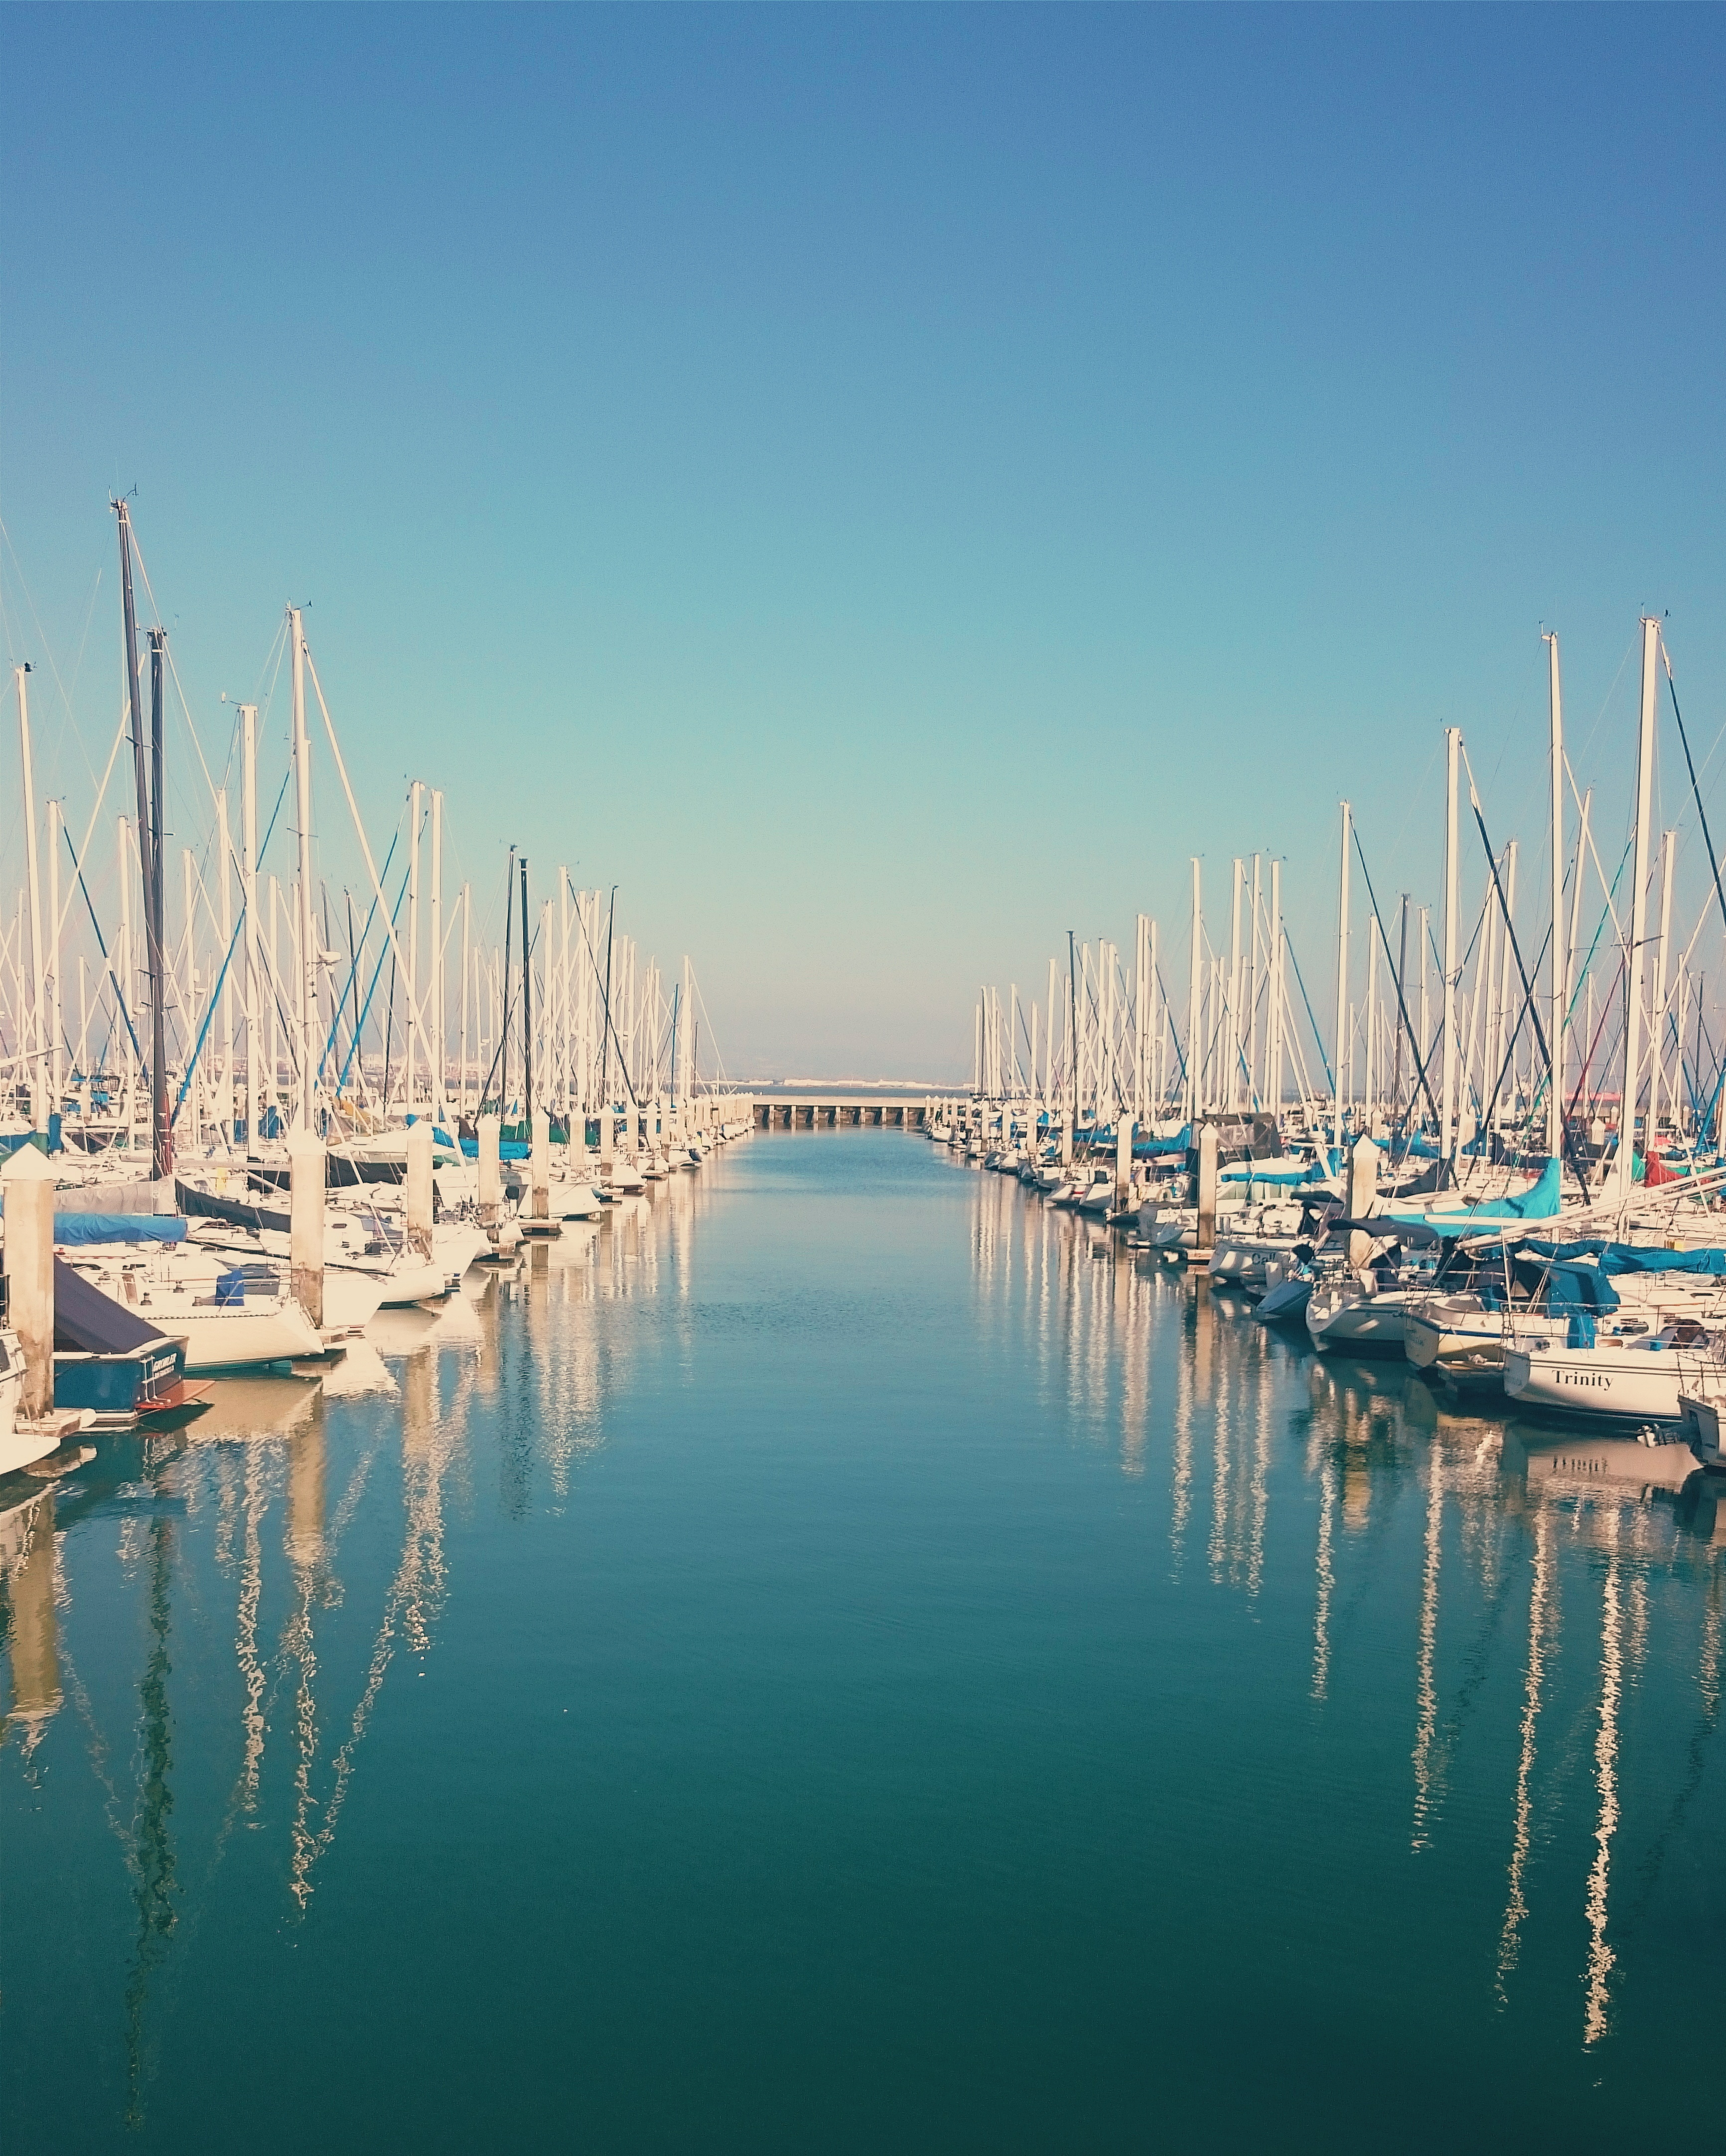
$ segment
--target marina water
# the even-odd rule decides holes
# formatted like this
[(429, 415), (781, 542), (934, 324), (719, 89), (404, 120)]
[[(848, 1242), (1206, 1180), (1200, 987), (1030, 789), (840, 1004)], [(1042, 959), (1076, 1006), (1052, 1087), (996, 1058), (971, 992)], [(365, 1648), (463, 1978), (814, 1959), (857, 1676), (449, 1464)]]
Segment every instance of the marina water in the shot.
[(172, 1438), (121, 1440), (5, 1520), (11, 1709), (0, 1768), (4, 2121), (17, 2149), (609, 2149), (1591, 2148), (1716, 2128), (1726, 1807), (1718, 1726), (1726, 1532), (1705, 1482), (1645, 1481), (1636, 1445), (1450, 1410), (1405, 1366), (1322, 1360), (1181, 1268), (1138, 1262), (1115, 1237), (896, 1132), (763, 1137), (481, 1281), (439, 1317), (389, 1312), (324, 1379), (228, 1382), (209, 1414)]

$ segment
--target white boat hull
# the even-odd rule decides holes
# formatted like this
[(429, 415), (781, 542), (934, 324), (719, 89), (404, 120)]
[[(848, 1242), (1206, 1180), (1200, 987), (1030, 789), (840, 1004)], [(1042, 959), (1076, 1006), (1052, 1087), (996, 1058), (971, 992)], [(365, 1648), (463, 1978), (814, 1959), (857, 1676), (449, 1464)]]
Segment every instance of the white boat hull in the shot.
[(1513, 1346), (1505, 1355), (1503, 1383), (1506, 1394), (1521, 1406), (1636, 1421), (1672, 1421), (1680, 1419), (1679, 1393), (1695, 1389), (1702, 1378), (1703, 1358), (1673, 1350), (1618, 1347), (1571, 1348), (1555, 1343), (1541, 1346), (1531, 1342)]

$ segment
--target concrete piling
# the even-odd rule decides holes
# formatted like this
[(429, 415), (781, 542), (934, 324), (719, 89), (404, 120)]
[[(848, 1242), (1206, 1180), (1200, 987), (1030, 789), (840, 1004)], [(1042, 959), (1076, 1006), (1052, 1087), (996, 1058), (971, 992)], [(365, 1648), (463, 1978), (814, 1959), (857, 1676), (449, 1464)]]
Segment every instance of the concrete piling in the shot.
[(19, 1338), (24, 1368), (18, 1419), (32, 1424), (44, 1419), (53, 1409), (54, 1309), (53, 1265), (54, 1173), (42, 1151), (27, 1143), (13, 1151), (0, 1173), (5, 1195), (4, 1265), (8, 1288), (11, 1326)]
[(326, 1188), (326, 1147), (313, 1133), (297, 1127), (290, 1132), (287, 1142), (290, 1175), (290, 1262), (291, 1292), (316, 1329), (323, 1325)]
[(496, 1229), (501, 1216), (502, 1197), (500, 1146), (501, 1139), (501, 1120), (496, 1115), (480, 1115), (477, 1123), (478, 1147), (478, 1200), (481, 1224), (490, 1230)]
[(409, 1127), (407, 1136), (407, 1171), (405, 1191), (405, 1221), (408, 1247), (418, 1256), (429, 1259), (432, 1252), (434, 1223), (434, 1145), (432, 1125), (423, 1117)]

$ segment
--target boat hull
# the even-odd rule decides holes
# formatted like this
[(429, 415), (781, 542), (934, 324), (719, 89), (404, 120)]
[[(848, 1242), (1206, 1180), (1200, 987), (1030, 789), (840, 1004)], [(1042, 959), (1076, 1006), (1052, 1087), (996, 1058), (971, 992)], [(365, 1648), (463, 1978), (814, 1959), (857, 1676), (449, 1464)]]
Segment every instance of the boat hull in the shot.
[(1693, 1389), (1700, 1377), (1700, 1360), (1669, 1349), (1580, 1348), (1530, 1344), (1512, 1347), (1505, 1355), (1503, 1381), (1506, 1394), (1522, 1407), (1636, 1422), (1679, 1420), (1681, 1392)]

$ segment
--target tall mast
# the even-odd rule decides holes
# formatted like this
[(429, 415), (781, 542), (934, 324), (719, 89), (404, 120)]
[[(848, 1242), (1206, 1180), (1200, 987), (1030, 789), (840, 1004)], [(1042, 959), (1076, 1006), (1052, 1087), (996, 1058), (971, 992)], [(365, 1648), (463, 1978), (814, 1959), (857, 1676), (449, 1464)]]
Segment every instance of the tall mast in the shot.
[(148, 931), (152, 979), (152, 1176), (158, 1179), (172, 1177), (173, 1161), (167, 1068), (165, 921), (162, 819), (165, 780), (165, 630), (157, 627), (149, 631), (152, 671), (152, 794), (148, 844), (151, 865), (148, 893)]
[(231, 964), (229, 957), (234, 938), (232, 874), (227, 790), (225, 784), (217, 793), (220, 871), (222, 955), (220, 963), (222, 1026), (223, 1049), (218, 1123), (223, 1141), (231, 1146), (234, 1139), (234, 1046)]
[[(410, 786), (409, 907), (408, 962), (408, 981), (410, 1009), (419, 1009), (420, 988), (419, 942), (420, 890), (420, 844), (424, 785), (416, 778)], [(413, 1111), (416, 1060), (415, 1028), (410, 1025), (407, 1044), (404, 1101), (408, 1112)]]
[(507, 1121), (509, 1041), (507, 1010), (510, 968), (512, 951), (516, 849), (511, 845), (506, 866), (506, 940), (503, 953), (502, 995), (499, 1024), (501, 1050), (499, 1109), (501, 1121)]
[(1646, 937), (1652, 767), (1657, 716), (1657, 675), (1659, 625), (1656, 619), (1641, 618), (1643, 644), (1636, 783), (1630, 940), (1626, 966), (1626, 997), (1616, 1193), (1620, 1206), (1627, 1204), (1633, 1192), (1635, 1124), (1641, 1053), (1643, 945)]
[(289, 608), (292, 664), (292, 711), (299, 850), (299, 978), (300, 1080), (296, 1105), (296, 1126), (304, 1130), (312, 1129), (311, 1090), (314, 1064), (314, 1030), (317, 1009), (316, 950), (311, 897), (311, 807), (310, 747), (306, 722), (304, 690), (304, 643), (301, 609)]
[(1226, 1047), (1228, 1063), (1225, 1101), (1230, 1110), (1238, 1109), (1241, 1104), (1240, 1081), (1241, 1034), (1242, 950), (1241, 916), (1245, 862), (1238, 856), (1233, 861), (1232, 882), (1230, 952), (1227, 1009), (1228, 1020)]
[(1186, 1104), (1188, 1122), (1194, 1122), (1204, 1106), (1199, 1096), (1199, 1078), (1203, 968), (1202, 949), (1201, 872), (1199, 858), (1191, 857), (1192, 882), (1192, 925), (1186, 1067)]
[(1568, 956), (1563, 893), (1564, 864), (1563, 808), (1564, 750), (1559, 639), (1554, 632), (1544, 633), (1549, 652), (1550, 732), (1550, 784), (1552, 912), (1548, 1137), (1549, 1151), (1554, 1158), (1561, 1157), (1563, 1142), (1564, 1038), (1567, 1013)]
[(533, 1045), (532, 999), (531, 939), (529, 935), (528, 872), (527, 857), (523, 855), (520, 860), (521, 941), (521, 984), (524, 1075), (523, 1120), (529, 1127), (530, 1139), (534, 1103), (533, 1084)]
[(1266, 1105), (1273, 1116), (1280, 1119), (1282, 1103), (1282, 939), (1280, 857), (1272, 855), (1271, 868), (1271, 911), (1268, 958), (1270, 994), (1268, 1017)]
[(1341, 803), (1342, 819), (1339, 879), (1338, 946), (1333, 1085), (1333, 1142), (1340, 1148), (1343, 1142), (1343, 1079), (1345, 1052), (1348, 1047), (1348, 973), (1349, 923), (1349, 844), (1351, 831), (1351, 806), (1346, 800)]
[(466, 1114), (470, 1075), (469, 1065), (470, 990), (470, 883), (465, 882), (461, 890), (462, 923), (461, 988), (460, 1014), (460, 1114)]
[(49, 1050), (49, 1112), (59, 1111), (64, 1085), (61, 967), (61, 911), (59, 842), (63, 814), (59, 799), (50, 798), (47, 804), (47, 835), (49, 867), (48, 906), (49, 932), (47, 957), (49, 999), (47, 1017)]
[[(124, 500), (114, 502), (121, 552), (124, 672), (134, 754), (134, 770), (137, 812), (136, 836), (152, 1013), (152, 1052), (157, 1070), (162, 1071), (161, 1094), (166, 1097), (165, 1071), (162, 1070), (165, 1036), (162, 1009), (162, 973), (157, 884), (152, 862), (149, 760), (138, 694), (138, 654), (129, 511)], [(157, 1074), (152, 1071), (152, 1173), (157, 1180), (172, 1171), (171, 1142), (165, 1158), (163, 1148), (167, 1135), (157, 1110)]]
[(1441, 1086), (1441, 1128), (1438, 1135), (1441, 1163), (1451, 1159), (1456, 1115), (1456, 1010), (1459, 870), (1457, 808), (1460, 729), (1446, 728), (1446, 792), (1445, 848), (1444, 937), (1442, 993), (1443, 1055)]
[(24, 663), (15, 669), (14, 676), (18, 706), (33, 966), (32, 1051), (30, 1088), (33, 1127), (42, 1132), (47, 1127), (44, 1102), (47, 1093), (44, 1049), (45, 983), (37, 824), (27, 685), (30, 666)]
[(257, 896), (256, 706), (240, 706), (242, 729), (242, 904), (244, 911), (246, 957), (244, 983), (246, 1053), (246, 1150), (249, 1157), (256, 1157), (260, 1097), (259, 1075), (261, 1045), (259, 1021), (259, 944)]

